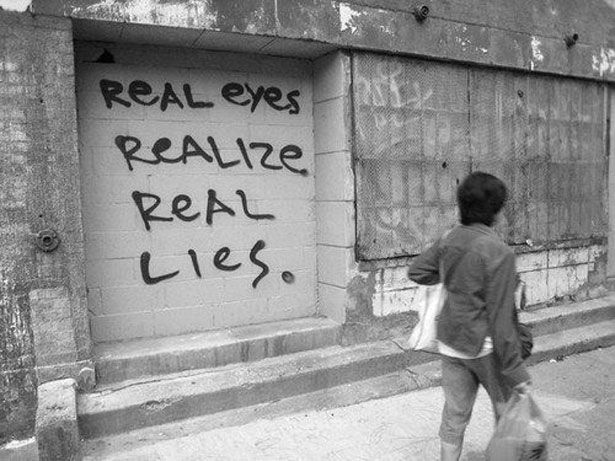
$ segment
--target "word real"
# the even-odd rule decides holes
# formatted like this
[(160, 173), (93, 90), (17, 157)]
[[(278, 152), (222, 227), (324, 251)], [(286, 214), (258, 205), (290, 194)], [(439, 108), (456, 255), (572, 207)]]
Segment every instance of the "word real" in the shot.
[[(200, 211), (187, 212), (192, 206), (192, 199), (187, 194), (181, 194), (177, 195), (172, 199), (170, 209), (170, 216), (153, 215), (154, 210), (162, 203), (162, 199), (156, 194), (137, 191), (133, 191), (132, 196), (147, 231), (151, 230), (151, 222), (158, 221), (169, 222), (174, 220), (173, 216), (181, 221), (188, 222), (194, 221), (201, 215)], [(209, 189), (207, 194), (206, 221), (208, 225), (212, 225), (213, 221), (213, 214), (222, 212), (232, 216), (236, 215), (235, 210), (218, 199), (215, 189)], [(255, 214), (250, 212), (248, 208), (248, 200), (244, 191), (239, 189), (235, 192), (240, 198), (244, 215), (248, 218), (254, 220), (272, 220), (276, 218), (271, 214)], [(152, 200), (147, 206), (145, 203), (145, 199)]]
[[(120, 81), (103, 79), (99, 83), (100, 89), (106, 105), (110, 110), (115, 103), (129, 108), (133, 103), (146, 106), (158, 105), (162, 113), (171, 105), (183, 109), (187, 107), (193, 109), (210, 109), (214, 107), (214, 101), (200, 101), (195, 98), (191, 85), (187, 83), (183, 83), (181, 92), (176, 91), (171, 83), (165, 83), (162, 92), (155, 92), (150, 84), (142, 80), (133, 80), (126, 89)], [(262, 101), (272, 108), (278, 111), (286, 111), (290, 114), (297, 114), (301, 111), (297, 99), (300, 95), (299, 90), (292, 90), (285, 95), (278, 87), (272, 86), (266, 87), (262, 86), (254, 87), (247, 83), (242, 84), (235, 82), (231, 82), (224, 85), (221, 90), (221, 95), (223, 99), (232, 104), (249, 107), (253, 113)]]

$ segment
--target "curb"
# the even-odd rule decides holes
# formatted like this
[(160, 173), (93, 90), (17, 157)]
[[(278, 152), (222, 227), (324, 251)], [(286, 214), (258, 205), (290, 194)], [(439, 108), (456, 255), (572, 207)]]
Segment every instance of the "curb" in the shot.
[(0, 459), (4, 461), (38, 461), (39, 459), (37, 443), (35, 437), (28, 438), (30, 439), (12, 441), (0, 447)]
[(64, 379), (48, 382), (38, 386), (38, 405), (36, 415), (35, 431), (40, 461), (75, 461), (80, 459), (80, 438), (77, 420), (76, 397), (76, 383), (74, 379)]

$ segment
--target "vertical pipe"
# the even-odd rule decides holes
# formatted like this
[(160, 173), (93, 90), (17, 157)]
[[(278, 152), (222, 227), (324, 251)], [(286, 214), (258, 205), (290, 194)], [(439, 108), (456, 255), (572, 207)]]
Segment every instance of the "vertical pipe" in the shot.
[(607, 275), (607, 281), (610, 288), (615, 288), (615, 87), (607, 85), (605, 91), (605, 151), (608, 158), (608, 238)]

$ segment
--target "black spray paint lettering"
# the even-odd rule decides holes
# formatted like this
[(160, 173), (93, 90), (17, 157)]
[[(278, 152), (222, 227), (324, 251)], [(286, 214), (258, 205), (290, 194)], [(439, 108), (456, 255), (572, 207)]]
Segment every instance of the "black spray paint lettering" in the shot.
[(267, 160), (273, 151), (273, 146), (268, 143), (257, 142), (253, 142), (249, 145), (251, 149), (263, 149), (260, 163), (261, 163), (262, 167), (266, 169), (277, 170), (281, 170), (283, 166), (279, 165), (270, 164)]
[(234, 168), (243, 162), (250, 170), (254, 168), (250, 153), (260, 154), (260, 164), (264, 169), (273, 170), (281, 170), (285, 169), (296, 174), (304, 175), (308, 173), (307, 169), (297, 167), (291, 162), (295, 162), (303, 157), (303, 151), (299, 146), (292, 144), (285, 145), (274, 156), (274, 148), (270, 143), (262, 142), (253, 142), (249, 143), (250, 152), (246, 147), (245, 142), (240, 138), (235, 139), (239, 152), (238, 159), (223, 158), (217, 143), (212, 136), (207, 136), (208, 151), (203, 148), (201, 144), (190, 135), (183, 136), (180, 154), (168, 155), (173, 146), (171, 139), (165, 137), (157, 139), (150, 150), (152, 155), (141, 153), (142, 143), (139, 138), (127, 135), (118, 135), (115, 139), (115, 144), (125, 160), (130, 171), (134, 170), (134, 161), (152, 165), (181, 163), (187, 164), (189, 158), (198, 157), (208, 163), (215, 164), (222, 169)]
[(198, 260), (196, 253), (193, 249), (188, 249), (188, 253), (191, 259), (192, 264), (196, 275), (197, 275), (197, 277), (201, 278), (200, 266)]
[(278, 111), (288, 111), (289, 114), (297, 114), (301, 111), (297, 99), (300, 95), (300, 90), (293, 90), (286, 94), (286, 104), (282, 105), (277, 103), (283, 100), (283, 93), (279, 88), (272, 86), (266, 88), (261, 85), (254, 89), (249, 83), (240, 84), (236, 82), (230, 82), (223, 86), (221, 90), (221, 94), (224, 99), (229, 102), (241, 106), (250, 106), (250, 112), (254, 112), (262, 99), (272, 108)]
[(249, 255), (251, 262), (261, 268), (261, 273), (253, 280), (252, 284), (253, 288), (257, 288), (258, 283), (269, 273), (269, 268), (267, 265), (257, 258), (258, 253), (265, 247), (265, 242), (262, 240), (258, 240), (251, 250)]
[(197, 212), (191, 215), (186, 215), (182, 213), (188, 209), (192, 206), (192, 201), (189, 196), (184, 194), (180, 194), (173, 198), (172, 204), (172, 208), (171, 213), (181, 220), (187, 222), (193, 221), (199, 217), (201, 213)]
[(179, 274), (179, 270), (173, 272), (158, 276), (152, 277), (150, 271), (151, 254), (148, 252), (142, 252), (140, 259), (140, 265), (141, 269), (142, 277), (144, 281), (147, 285), (152, 285), (174, 277)]
[(200, 157), (209, 163), (213, 163), (213, 159), (190, 135), (186, 135), (183, 139), (182, 153), (181, 160), (186, 165), (188, 157)]
[[(192, 206), (192, 199), (187, 194), (179, 194), (172, 199), (171, 204), (170, 216), (155, 215), (154, 212), (161, 204), (162, 200), (158, 195), (151, 193), (136, 191), (132, 191), (132, 197), (137, 208), (147, 231), (151, 231), (151, 223), (156, 221), (161, 222), (169, 222), (174, 220), (173, 216), (182, 221), (187, 222), (195, 221), (201, 214), (200, 210), (191, 214), (187, 212)], [(213, 218), (215, 213), (225, 213), (234, 217), (236, 213), (234, 209), (219, 199), (217, 193), (214, 189), (208, 189), (207, 194), (206, 217), (206, 222), (209, 226), (213, 224)], [(272, 220), (276, 218), (273, 214), (258, 214), (250, 211), (246, 194), (243, 190), (239, 189), (235, 192), (240, 198), (244, 215), (248, 218), (254, 220)]]
[[(155, 216), (151, 213), (158, 207), (162, 201), (160, 197), (154, 194), (136, 191), (132, 191), (132, 198), (136, 205), (145, 226), (146, 230), (150, 231), (151, 229), (150, 222), (157, 221), (172, 221), (173, 217), (167, 217)], [(153, 199), (154, 203), (149, 206), (150, 207), (145, 208), (144, 203), (144, 199)]]
[(218, 269), (224, 271), (234, 271), (238, 269), (241, 265), (241, 263), (234, 264), (230, 265), (224, 264), (230, 255), (231, 251), (228, 247), (222, 247), (215, 253), (213, 261), (214, 266)]
[[(222, 169), (231, 168), (244, 163), (249, 170), (254, 168), (250, 154), (260, 150), (260, 165), (267, 170), (287, 170), (293, 173), (305, 175), (307, 170), (290, 163), (301, 158), (303, 153), (300, 147), (292, 144), (280, 148), (277, 163), (272, 145), (265, 142), (250, 142), (248, 150), (242, 138), (236, 138), (240, 158), (223, 158), (213, 137), (207, 137), (208, 149), (204, 149), (191, 135), (183, 136), (181, 154), (168, 155), (174, 145), (170, 138), (164, 137), (157, 139), (150, 149), (152, 157), (141, 152), (142, 142), (137, 136), (119, 136), (115, 137), (115, 143), (125, 159), (129, 170), (133, 172), (133, 162), (140, 162), (152, 165), (181, 163), (186, 164), (190, 157), (199, 157), (207, 163), (215, 163)], [(171, 83), (166, 82), (161, 93), (156, 93), (150, 84), (142, 80), (132, 80), (124, 93), (124, 85), (118, 81), (103, 79), (99, 83), (105, 105), (110, 109), (115, 105), (131, 107), (133, 103), (145, 106), (159, 105), (161, 112), (166, 111), (169, 107), (198, 109), (211, 108), (214, 103), (195, 99), (190, 84), (182, 84), (183, 93), (176, 91)], [(272, 108), (278, 111), (286, 111), (290, 114), (299, 114), (300, 108), (297, 99), (301, 93), (297, 90), (288, 92), (285, 99), (283, 92), (278, 87), (250, 86), (247, 82), (243, 85), (232, 82), (222, 87), (222, 97), (232, 104), (249, 107), (253, 113), (263, 100)], [(201, 215), (200, 211), (190, 212), (193, 201), (187, 194), (178, 194), (171, 200), (170, 217), (153, 213), (163, 202), (157, 194), (135, 191), (131, 194), (146, 229), (150, 231), (152, 222), (168, 222), (176, 219), (186, 222), (194, 221)], [(143, 280), (148, 285), (153, 285), (177, 276), (181, 272), (177, 270), (157, 275), (151, 271), (152, 257), (148, 251), (141, 253), (140, 266)], [(215, 190), (209, 189), (207, 193), (206, 223), (212, 225), (214, 213), (225, 213), (234, 217), (236, 211), (219, 199)], [(259, 252), (265, 248), (265, 241), (257, 240), (249, 254), (250, 262), (262, 270), (251, 283), (254, 289), (270, 273), (269, 266), (259, 258)], [(212, 263), (215, 268), (224, 271), (236, 271), (242, 266), (242, 262), (232, 261), (231, 248), (224, 246), (214, 254)], [(243, 190), (239, 189), (235, 193), (240, 197), (243, 214), (249, 219), (258, 220), (275, 220), (274, 215), (265, 213), (258, 214), (250, 211), (247, 196)], [(197, 253), (190, 248), (187, 252), (196, 277), (202, 278), (200, 262)]]
[[(150, 84), (141, 80), (135, 80), (129, 83), (126, 95), (124, 95), (124, 85), (119, 81), (105, 79), (101, 79), (99, 83), (100, 90), (107, 108), (111, 109), (115, 103), (125, 107), (131, 107), (131, 101), (137, 104), (145, 106), (152, 106), (160, 100), (160, 110), (164, 112), (171, 104), (181, 109), (186, 106), (192, 109), (202, 109), (214, 107), (214, 103), (209, 101), (199, 101), (195, 99), (191, 86), (186, 83), (182, 85), (183, 100), (173, 87), (172, 83), (166, 82), (161, 94), (155, 94)], [(145, 101), (144, 97), (151, 97), (151, 99)]]
[[(156, 103), (160, 98), (159, 96), (155, 96), (148, 101), (141, 100), (141, 96), (150, 96), (152, 93), (152, 88), (147, 82), (139, 80), (135, 80), (129, 84), (128, 93), (130, 98), (134, 101), (138, 103), (146, 106), (150, 106)], [(114, 82), (121, 93), (122, 88), (120, 82)], [(109, 100), (105, 98), (106, 103), (109, 108)], [(102, 80), (101, 83), (102, 86)], [(104, 97), (104, 91), (103, 94)]]
[[(142, 277), (144, 281), (147, 285), (153, 285), (177, 276), (180, 272), (179, 270), (156, 276), (152, 276), (151, 272), (152, 258), (150, 252), (143, 252), (140, 257), (140, 265)], [(270, 271), (269, 266), (258, 257), (258, 253), (266, 246), (264, 240), (258, 240), (252, 248), (249, 254), (249, 259), (253, 264), (262, 270), (255, 278), (252, 283), (253, 288), (256, 288), (260, 282)], [(230, 248), (225, 246), (219, 249), (214, 255), (212, 262), (214, 267), (219, 270), (229, 272), (236, 271), (242, 266), (241, 262), (232, 263), (227, 261), (231, 256), (232, 252)], [(194, 249), (189, 249), (188, 252), (192, 266), (197, 277), (202, 278), (198, 256)]]
[(219, 200), (217, 197), (216, 191), (212, 189), (208, 189), (208, 193), (207, 206), (206, 221), (208, 225), (212, 225), (213, 221), (213, 214), (216, 213), (223, 212), (228, 214), (233, 217), (235, 214), (234, 210)]
[(249, 211), (248, 206), (248, 201), (246, 195), (244, 191), (239, 189), (240, 190), (236, 190), (236, 194), (240, 196), (244, 213), (248, 218), (255, 220), (272, 220), (276, 218), (273, 214), (254, 214)]

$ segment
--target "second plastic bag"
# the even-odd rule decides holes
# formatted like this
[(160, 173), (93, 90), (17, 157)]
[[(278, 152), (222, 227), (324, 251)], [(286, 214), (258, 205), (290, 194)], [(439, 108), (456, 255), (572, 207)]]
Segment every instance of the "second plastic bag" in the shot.
[(419, 303), (419, 321), (413, 330), (407, 343), (412, 349), (436, 353), (438, 352), (438, 345), (436, 336), (437, 324), (437, 319), (442, 309), (446, 295), (446, 291), (443, 284), (428, 286), (421, 286), (419, 289), (423, 302)]
[(488, 446), (487, 456), (490, 461), (547, 461), (547, 443), (546, 436), (547, 424), (546, 419), (534, 400), (529, 393), (520, 394), (514, 391), (498, 423), (494, 434)]

